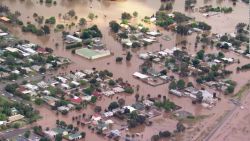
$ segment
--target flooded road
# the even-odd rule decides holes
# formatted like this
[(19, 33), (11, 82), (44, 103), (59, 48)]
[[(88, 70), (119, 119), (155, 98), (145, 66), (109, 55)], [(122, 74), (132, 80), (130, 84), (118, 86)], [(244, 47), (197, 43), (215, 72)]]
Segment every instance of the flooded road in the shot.
[[(92, 61), (87, 60), (71, 53), (71, 51), (65, 49), (61, 32), (53, 32), (49, 35), (44, 37), (38, 37), (28, 33), (22, 33), (19, 27), (13, 27), (9, 30), (19, 38), (28, 40), (44, 47), (49, 47), (54, 49), (54, 54), (60, 56), (70, 58), (73, 62), (73, 64), (58, 71), (58, 73), (63, 72), (68, 72), (71, 70), (77, 70), (90, 69), (94, 67), (100, 70), (107, 69), (113, 72), (115, 78), (121, 77), (128, 81), (135, 86), (140, 85), (139, 94), (146, 96), (150, 93), (152, 97), (159, 94), (164, 95), (186, 110), (196, 115), (214, 115), (198, 125), (202, 127), (200, 131), (207, 130), (206, 126), (213, 124), (223, 113), (225, 111), (231, 108), (230, 102), (229, 104), (222, 94), (223, 100), (217, 104), (216, 108), (209, 110), (203, 108), (196, 105), (192, 105), (191, 100), (187, 98), (178, 98), (168, 94), (168, 84), (155, 87), (150, 86), (145, 84), (139, 80), (133, 78), (132, 74), (139, 69), (139, 65), (144, 62), (138, 58), (139, 53), (150, 51), (156, 51), (160, 50), (160, 44), (163, 44), (163, 49), (175, 47), (174, 46), (179, 42), (185, 38), (190, 44), (187, 45), (187, 51), (191, 54), (195, 54), (202, 47), (194, 48), (195, 36), (181, 37), (171, 32), (165, 31), (152, 25), (147, 25), (152, 29), (160, 29), (164, 35), (169, 35), (173, 39), (170, 41), (166, 41), (160, 38), (159, 37), (159, 42), (144, 48), (137, 50), (132, 50), (133, 54), (133, 59), (129, 62), (124, 61), (120, 64), (115, 63), (115, 58), (119, 56), (125, 57), (125, 55), (128, 50), (123, 49), (120, 43), (115, 40), (110, 34), (109, 21), (120, 19), (121, 13), (126, 11), (131, 13), (136, 11), (140, 14), (134, 22), (140, 23), (140, 19), (146, 16), (151, 16), (159, 9), (161, 4), (160, 0), (119, 0), (115, 1), (103, 0), (99, 1), (95, 0), (61, 0), (56, 3), (58, 4), (49, 6), (44, 4), (40, 4), (38, 0), (27, 0), (23, 1), (17, 0), (0, 0), (0, 3), (8, 6), (13, 11), (21, 11), (21, 19), (25, 22), (23, 23), (30, 22), (35, 24), (33, 17), (33, 13), (38, 13), (38, 15), (47, 18), (54, 15), (59, 23), (68, 23), (69, 21), (62, 20), (58, 15), (67, 13), (69, 10), (74, 9), (79, 20), (82, 17), (86, 18), (90, 12), (94, 13), (99, 17), (92, 21), (88, 21), (87, 26), (97, 24), (103, 34), (103, 41), (113, 54), (115, 55)], [(215, 6), (232, 6), (234, 10), (232, 14), (221, 14), (208, 18), (205, 17), (196, 10), (193, 12), (186, 12), (187, 16), (195, 17), (197, 21), (202, 21), (206, 22), (212, 26), (212, 32), (217, 33), (229, 33), (234, 32), (234, 29), (238, 22), (243, 22), (248, 23), (248, 6), (245, 4), (240, 2), (234, 7), (231, 1), (227, 0), (198, 0), (196, 7), (202, 6), (205, 4), (211, 4)], [(235, 90), (237, 92), (250, 78), (249, 72), (236, 72), (237, 66), (245, 64), (249, 62), (249, 60), (231, 52), (225, 52), (226, 56), (241, 60), (241, 64), (235, 64), (227, 66), (227, 69), (232, 70), (234, 74), (229, 77), (236, 81), (238, 85)], [(43, 125), (46, 127), (53, 127), (56, 119), (64, 120), (70, 123), (73, 115), (77, 115), (80, 114), (76, 112), (69, 115), (69, 117), (58, 116), (49, 109), (45, 107), (41, 107), (39, 110), (44, 118), (37, 123)], [(176, 121), (162, 121), (158, 120), (159, 124), (156, 124), (156, 129), (162, 129), (161, 122), (168, 130), (172, 131), (176, 124)], [(184, 12), (184, 0), (176, 0), (174, 4), (174, 11)], [(143, 132), (146, 136), (142, 140), (148, 139), (155, 133), (154, 128), (144, 128), (139, 132)], [(110, 102), (117, 99), (104, 98), (96, 104), (106, 108)], [(94, 137), (86, 127), (81, 130), (86, 131), (87, 135), (86, 139), (101, 140), (95, 133)], [(135, 102), (134, 96), (120, 95), (118, 96), (126, 99), (126, 104), (131, 104)], [(218, 49), (206, 47), (206, 53), (218, 53)], [(88, 107), (85, 111), (81, 111), (89, 114), (93, 113), (93, 107)], [(80, 27), (74, 27), (70, 29), (66, 28), (65, 30), (70, 32), (74, 31)], [(193, 78), (188, 78), (189, 80), (194, 82)], [(73, 20), (69, 22), (77, 22), (77, 20)], [(56, 43), (58, 43), (59, 47), (55, 47)], [(107, 18), (103, 16), (107, 14)]]

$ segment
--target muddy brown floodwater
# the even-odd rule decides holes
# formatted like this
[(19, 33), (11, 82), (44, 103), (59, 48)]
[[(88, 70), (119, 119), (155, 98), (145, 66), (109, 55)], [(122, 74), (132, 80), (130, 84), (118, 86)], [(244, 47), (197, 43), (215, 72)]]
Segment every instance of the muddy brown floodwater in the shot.
[[(35, 24), (33, 17), (33, 12), (46, 18), (53, 16), (57, 17), (57, 21), (61, 23), (67, 23), (58, 17), (59, 13), (64, 14), (70, 10), (74, 9), (78, 18), (84, 17), (87, 18), (88, 13), (92, 12), (98, 15), (98, 18), (92, 21), (88, 21), (88, 26), (95, 24), (100, 28), (103, 34), (103, 42), (106, 44), (107, 48), (114, 52), (114, 55), (109, 57), (92, 61), (87, 60), (76, 55), (71, 54), (71, 51), (65, 50), (64, 44), (62, 38), (62, 34), (52, 32), (51, 35), (43, 37), (37, 37), (29, 33), (22, 33), (20, 27), (12, 27), (10, 30), (13, 34), (22, 39), (25, 39), (45, 47), (49, 47), (54, 49), (54, 54), (60, 56), (70, 58), (73, 62), (73, 64), (57, 72), (68, 72), (71, 70), (77, 70), (90, 69), (94, 67), (100, 70), (107, 69), (113, 72), (115, 78), (121, 77), (128, 81), (135, 86), (140, 85), (139, 94), (145, 96), (150, 93), (153, 96), (157, 96), (158, 94), (165, 95), (183, 108), (183, 110), (187, 110), (195, 115), (210, 115), (210, 116), (192, 127), (200, 130), (188, 132), (181, 140), (189, 141), (194, 140), (200, 140), (199, 136), (208, 131), (209, 127), (214, 125), (219, 117), (222, 116), (225, 111), (231, 109), (232, 105), (228, 100), (228, 98), (221, 95), (222, 99), (212, 110), (208, 110), (201, 107), (192, 105), (190, 99), (186, 98), (178, 98), (174, 96), (168, 95), (168, 84), (155, 87), (151, 87), (132, 77), (132, 74), (136, 71), (138, 71), (138, 66), (143, 62), (137, 56), (139, 53), (149, 51), (158, 51), (160, 48), (160, 43), (163, 44), (163, 48), (170, 48), (174, 47), (176, 43), (184, 39), (187, 39), (189, 43), (186, 48), (190, 54), (195, 54), (197, 50), (194, 47), (195, 35), (184, 37), (177, 36), (177, 35), (163, 30), (152, 25), (147, 25), (152, 29), (159, 29), (166, 35), (170, 35), (172, 39), (171, 41), (165, 41), (160, 38), (158, 43), (149, 46), (138, 50), (132, 50), (133, 56), (131, 62), (124, 62), (120, 64), (115, 63), (115, 57), (120, 56), (125, 56), (127, 50), (123, 50), (119, 42), (113, 39), (110, 35), (108, 23), (112, 20), (116, 20), (120, 18), (122, 12), (132, 12), (137, 11), (139, 15), (138, 19), (133, 19), (133, 22), (138, 22), (145, 16), (151, 16), (160, 8), (160, 0), (119, 0), (115, 1), (103, 0), (91, 0), (63, 0), (57, 1), (57, 5), (53, 6), (41, 5), (38, 0), (27, 0), (23, 1), (17, 0), (0, 0), (0, 3), (8, 6), (13, 11), (21, 11), (21, 19), (25, 22), (31, 22)], [(208, 18), (203, 17), (202, 15), (195, 10), (195, 13), (190, 11), (185, 13), (189, 16), (195, 17), (197, 21), (202, 21), (206, 22), (212, 26), (212, 32), (217, 33), (221, 33), (234, 32), (234, 27), (240, 22), (248, 23), (248, 7), (245, 3), (238, 2), (236, 6), (233, 6), (231, 1), (227, 0), (198, 0), (196, 7), (202, 6), (205, 4), (211, 4), (215, 6), (232, 6), (234, 10), (231, 14), (221, 14)], [(141, 140), (149, 140), (152, 135), (163, 129), (173, 131), (177, 121), (160, 117), (157, 118), (153, 127), (140, 128), (133, 132), (142, 132), (144, 135)], [(249, 72), (242, 72), (238, 73), (235, 71), (237, 66), (245, 64), (250, 61), (249, 60), (231, 52), (225, 52), (226, 57), (231, 57), (242, 60), (240, 64), (234, 64), (226, 67), (234, 72), (230, 77), (231, 79), (237, 82), (236, 92), (250, 79)], [(58, 116), (47, 107), (39, 107), (40, 113), (44, 118), (37, 122), (44, 127), (51, 127), (55, 126), (55, 120), (58, 119), (71, 122), (71, 117), (75, 115), (79, 115), (79, 112), (72, 112), (67, 116)], [(87, 132), (86, 141), (94, 140), (97, 141), (103, 140), (103, 138), (99, 137), (86, 128), (80, 128), (80, 130)], [(174, 7), (174, 11), (184, 12), (184, 0), (175, 0)], [(117, 99), (104, 98), (96, 104), (105, 107), (112, 101)], [(135, 102), (134, 96), (119, 95), (119, 97), (125, 97), (127, 105)], [(209, 47), (205, 49), (207, 53), (217, 53), (218, 49)], [(89, 106), (86, 110), (80, 112), (80, 114), (84, 112), (90, 114), (93, 112), (93, 107)], [(65, 29), (71, 32), (78, 29), (76, 26), (71, 29)], [(190, 81), (194, 82), (194, 78), (186, 78)], [(59, 47), (55, 47), (55, 43), (59, 43)], [(243, 134), (241, 136), (248, 136), (249, 140), (249, 135)], [(240, 135), (236, 140), (241, 140)], [(243, 140), (247, 138), (242, 137)]]

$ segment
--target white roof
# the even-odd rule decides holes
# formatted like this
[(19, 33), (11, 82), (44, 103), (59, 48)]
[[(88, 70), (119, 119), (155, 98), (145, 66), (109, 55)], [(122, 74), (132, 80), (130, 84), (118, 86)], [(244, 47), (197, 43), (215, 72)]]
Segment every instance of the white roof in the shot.
[(76, 76), (80, 78), (82, 78), (86, 76), (86, 74), (81, 72), (76, 72), (75, 75)]
[(40, 82), (36, 84), (38, 85), (38, 86), (42, 88), (47, 88), (48, 86), (48, 84), (43, 81)]
[(86, 70), (88, 69), (84, 70), (84, 73), (89, 74), (91, 74), (95, 72), (92, 70), (88, 70), (90, 69)]
[(56, 78), (65, 83), (67, 80), (67, 79), (60, 76), (59, 76)]
[(0, 36), (4, 36), (8, 35), (8, 33), (0, 33)]
[(233, 62), (234, 59), (232, 58), (224, 58), (226, 57), (222, 58), (222, 60), (230, 62)]
[(30, 43), (28, 44), (23, 44), (22, 47), (29, 48), (36, 46), (36, 44)]
[(8, 47), (4, 49), (11, 52), (17, 52), (19, 50), (16, 48)]
[(141, 79), (145, 79), (149, 77), (149, 76), (143, 74), (138, 72), (136, 72), (132, 75)]
[(151, 32), (147, 32), (147, 34), (152, 36), (156, 36), (160, 35), (160, 33), (156, 31), (149, 31)]
[(153, 43), (151, 42), (157, 41), (152, 39), (147, 38), (143, 38), (143, 41), (150, 43)]
[(214, 59), (214, 62), (219, 63), (221, 63), (221, 61), (216, 59)]
[(68, 89), (69, 88), (71, 87), (67, 84), (62, 83), (61, 86)]
[(142, 53), (138, 56), (143, 59), (148, 59), (149, 57), (150, 56), (146, 53)]
[(120, 87), (116, 87), (112, 89), (115, 93), (119, 93), (124, 92), (124, 89)]
[(92, 97), (92, 96), (85, 96), (81, 98), (83, 99), (81, 100), (90, 101)]
[(130, 106), (124, 106), (123, 109), (129, 109), (130, 112), (132, 112), (136, 110), (134, 107)]
[(150, 18), (150, 22), (155, 22), (156, 20), (156, 18), (154, 17), (152, 18)]
[(20, 71), (16, 70), (15, 70), (11, 72), (15, 74), (20, 74)]
[(101, 93), (104, 94), (102, 95), (109, 96), (114, 95), (116, 93), (113, 91), (106, 91)]
[(82, 42), (82, 39), (79, 38), (71, 35), (67, 35), (66, 38), (69, 40), (73, 40), (77, 42)]
[(172, 13), (168, 14), (169, 17), (173, 17), (176, 16)]
[(104, 116), (107, 117), (112, 117), (113, 116), (113, 112), (110, 111), (108, 112), (103, 113)]
[(72, 81), (71, 83), (77, 86), (78, 86), (80, 85), (81, 84), (75, 81)]
[(24, 87), (30, 90), (34, 90), (33, 91), (38, 89), (38, 87), (29, 83), (23, 86), (26, 86)]
[(113, 124), (114, 122), (113, 121), (109, 119), (110, 120), (106, 120), (105, 123), (106, 124)]

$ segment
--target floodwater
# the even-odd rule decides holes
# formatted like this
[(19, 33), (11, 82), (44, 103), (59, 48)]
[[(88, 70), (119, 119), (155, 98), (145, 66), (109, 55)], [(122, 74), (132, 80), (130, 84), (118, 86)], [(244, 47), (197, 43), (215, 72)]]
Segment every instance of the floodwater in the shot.
[[(230, 104), (227, 99), (221, 94), (222, 99), (213, 110), (208, 110), (201, 107), (192, 105), (190, 99), (186, 98), (178, 98), (174, 96), (168, 95), (168, 84), (155, 87), (147, 85), (138, 80), (133, 78), (132, 74), (139, 69), (138, 65), (144, 62), (138, 58), (137, 55), (142, 52), (151, 51), (158, 51), (160, 48), (160, 43), (163, 44), (163, 48), (172, 48), (179, 42), (185, 39), (190, 43), (187, 46), (187, 50), (190, 54), (194, 54), (202, 48), (194, 49), (195, 35), (184, 37), (177, 36), (177, 35), (163, 30), (152, 25), (147, 25), (152, 29), (160, 29), (166, 35), (171, 36), (172, 40), (170, 41), (165, 41), (159, 38), (159, 42), (144, 48), (137, 50), (132, 50), (133, 54), (133, 59), (129, 62), (124, 62), (118, 65), (115, 61), (115, 57), (120, 56), (125, 57), (127, 50), (122, 49), (121, 45), (110, 35), (108, 24), (110, 20), (118, 20), (120, 17), (122, 12), (132, 12), (137, 11), (139, 15), (138, 19), (133, 19), (133, 22), (140, 23), (140, 19), (144, 17), (153, 15), (160, 7), (160, 0), (119, 0), (115, 1), (103, 0), (63, 0), (57, 1), (57, 5), (49, 6), (45, 4), (41, 5), (38, 0), (27, 0), (23, 1), (17, 0), (0, 0), (0, 3), (8, 6), (13, 11), (21, 11), (21, 19), (25, 22), (23, 23), (30, 22), (35, 24), (33, 17), (33, 13), (38, 13), (39, 16), (43, 16), (46, 18), (53, 16), (57, 17), (57, 22), (64, 23), (78, 22), (75, 20), (70, 21), (65, 21), (59, 18), (58, 15), (67, 13), (69, 10), (74, 9), (78, 18), (85, 17), (87, 20), (87, 15), (91, 12), (96, 14), (98, 18), (88, 22), (87, 27), (97, 23), (103, 34), (103, 41), (106, 45), (115, 55), (108, 57), (92, 61), (87, 60), (76, 55), (71, 54), (71, 51), (65, 49), (61, 32), (54, 33), (53, 31), (50, 35), (43, 37), (37, 37), (29, 33), (22, 33), (19, 27), (12, 27), (11, 32), (19, 38), (28, 40), (41, 46), (53, 48), (55, 55), (61, 56), (69, 58), (73, 61), (73, 64), (58, 71), (59, 72), (68, 72), (71, 70), (77, 70), (90, 69), (94, 67), (100, 70), (107, 69), (113, 72), (115, 78), (121, 77), (125, 80), (129, 81), (133, 86), (140, 85), (139, 94), (145, 97), (149, 94), (153, 97), (159, 94), (166, 95), (169, 99), (174, 101), (179, 106), (195, 115), (213, 115), (197, 126), (202, 126), (201, 131), (205, 130), (216, 121), (216, 119), (222, 115), (224, 111), (231, 108)], [(221, 14), (208, 18), (203, 17), (201, 13), (189, 11), (185, 14), (196, 18), (196, 20), (206, 22), (212, 26), (212, 32), (219, 33), (234, 32), (234, 27), (240, 22), (248, 23), (248, 7), (245, 3), (238, 2), (236, 6), (233, 6), (231, 1), (227, 0), (199, 0), (196, 7), (202, 6), (205, 4), (211, 4), (215, 6), (219, 5), (224, 6), (232, 6), (234, 10), (232, 14)], [(225, 52), (226, 57), (231, 57), (242, 60), (240, 64), (234, 64), (227, 67), (230, 70), (235, 72), (229, 77), (237, 82), (236, 92), (250, 79), (250, 75), (246, 72), (236, 73), (236, 67), (247, 63), (249, 60), (231, 52)], [(45, 107), (39, 108), (44, 118), (38, 122), (38, 123), (47, 127), (53, 127), (54, 123), (57, 118), (71, 122), (71, 117), (74, 115), (78, 115), (79, 113), (73, 113), (68, 117), (57, 116)], [(161, 124), (156, 124), (155, 128), (162, 129), (161, 125), (165, 125), (167, 130), (173, 131), (176, 123), (172, 121), (167, 121), (163, 120)], [(145, 127), (141, 132), (146, 135), (141, 140), (148, 140), (157, 130)], [(184, 12), (184, 0), (176, 0), (174, 4), (174, 11)], [(111, 101), (116, 100), (115, 96), (113, 99), (105, 98), (96, 104), (101, 106), (106, 107)], [(101, 138), (95, 135), (93, 137), (89, 130), (85, 128), (83, 130), (87, 132), (86, 140), (92, 139), (95, 140), (101, 140)], [(134, 96), (118, 95), (126, 99), (126, 104), (132, 104), (135, 100)], [(210, 48), (208, 47), (205, 49), (207, 53), (217, 53), (216, 48)], [(91, 114), (94, 108), (89, 107), (84, 112)], [(66, 29), (67, 31), (72, 32), (80, 28), (78, 27), (74, 27), (71, 29)], [(200, 132), (196, 132), (189, 136), (195, 137), (199, 136)], [(194, 78), (185, 78), (188, 80), (194, 82)], [(59, 43), (59, 47), (55, 47), (55, 43)], [(194, 140), (190, 138), (186, 140)]]

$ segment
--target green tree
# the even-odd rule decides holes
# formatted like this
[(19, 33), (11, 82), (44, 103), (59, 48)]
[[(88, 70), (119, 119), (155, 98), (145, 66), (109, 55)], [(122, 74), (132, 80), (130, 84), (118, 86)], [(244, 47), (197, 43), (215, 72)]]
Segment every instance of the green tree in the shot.
[(202, 60), (203, 60), (205, 55), (205, 51), (203, 50), (201, 50), (197, 52), (196, 57), (197, 59)]
[(182, 89), (181, 90), (185, 88), (185, 81), (181, 79), (177, 81), (177, 85), (176, 85), (178, 89)]
[(175, 81), (174, 80), (170, 82), (169, 86), (169, 90), (174, 89), (178, 88), (177, 87), (177, 85)]
[(89, 13), (88, 16), (89, 19), (92, 20), (95, 18), (95, 14), (93, 13)]
[(110, 111), (114, 109), (119, 108), (119, 104), (116, 102), (111, 102), (108, 107), (108, 108)]
[(126, 60), (129, 61), (132, 59), (132, 55), (130, 51), (128, 53), (127, 51)]
[(84, 26), (82, 25), (86, 25), (87, 22), (85, 18), (81, 18), (79, 21), (79, 25)]
[(121, 28), (119, 24), (115, 21), (111, 21), (109, 24), (110, 27), (113, 32), (117, 33), (120, 29)]
[(139, 12), (135, 11), (134, 10), (133, 15), (136, 19), (138, 17), (138, 13)]
[(63, 137), (62, 139), (62, 134), (57, 134), (55, 137), (55, 141), (62, 141)]
[(31, 133), (29, 129), (28, 131), (25, 132), (24, 135), (25, 138), (29, 138)]
[(121, 19), (124, 20), (130, 20), (132, 17), (129, 13), (125, 12), (123, 13), (122, 14)]
[(43, 100), (40, 98), (36, 98), (35, 100), (35, 104), (38, 105), (42, 105), (43, 104)]
[(96, 103), (97, 99), (97, 97), (96, 96), (92, 96), (91, 99), (91, 103)]

